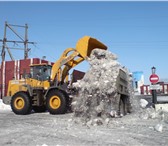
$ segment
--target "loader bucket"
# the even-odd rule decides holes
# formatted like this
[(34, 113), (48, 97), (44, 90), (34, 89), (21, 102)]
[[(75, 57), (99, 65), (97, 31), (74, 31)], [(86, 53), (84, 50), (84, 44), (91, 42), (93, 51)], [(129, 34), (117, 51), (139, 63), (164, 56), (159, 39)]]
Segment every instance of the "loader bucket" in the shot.
[(106, 46), (102, 43), (94, 38), (92, 38), (88, 36), (85, 36), (79, 40), (76, 45), (76, 49), (80, 54), (82, 57), (86, 59), (86, 58), (90, 56), (92, 50), (96, 48), (100, 49), (107, 50), (107, 46)]

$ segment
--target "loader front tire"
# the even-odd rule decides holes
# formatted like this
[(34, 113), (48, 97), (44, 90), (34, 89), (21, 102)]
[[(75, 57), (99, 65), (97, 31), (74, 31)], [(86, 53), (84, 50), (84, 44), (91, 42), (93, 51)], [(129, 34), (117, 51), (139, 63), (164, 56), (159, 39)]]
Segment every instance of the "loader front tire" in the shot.
[(30, 113), (32, 109), (31, 102), (31, 100), (28, 95), (24, 92), (21, 92), (17, 93), (12, 97), (11, 104), (12, 111), (16, 114), (21, 115), (25, 115)]
[(67, 101), (65, 96), (63, 92), (60, 91), (62, 90), (51, 90), (48, 94), (46, 98), (46, 104), (47, 110), (48, 110), (50, 114), (64, 114), (66, 112), (67, 108)]

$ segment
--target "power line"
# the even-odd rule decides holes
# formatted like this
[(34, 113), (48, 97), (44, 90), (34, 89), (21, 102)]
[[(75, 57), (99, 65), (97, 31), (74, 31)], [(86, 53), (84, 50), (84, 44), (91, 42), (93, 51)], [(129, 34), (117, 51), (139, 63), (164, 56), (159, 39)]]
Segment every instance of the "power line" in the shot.
[[(46, 57), (46, 54), (55, 61), (57, 59), (55, 58), (46, 52), (42, 49), (41, 49), (36, 45), (38, 44), (33, 44), (33, 46), (37, 49), (41, 51), (39, 52), (43, 52), (45, 55)], [(36, 54), (33, 50), (33, 55), (37, 55)], [(39, 57), (38, 55), (37, 57)]]
[[(5, 21), (4, 36), (3, 40), (1, 39), (0, 38), (0, 43), (1, 41), (3, 45), (2, 46), (1, 54), (2, 60), (2, 61), (6, 61), (5, 60), (6, 51), (4, 50), (7, 50), (9, 55), (10, 55), (11, 60), (14, 60), (13, 56), (10, 50), (12, 47), (8, 47), (7, 43), (12, 43), (16, 44), (19, 43), (24, 45), (24, 59), (27, 59), (28, 57), (28, 53), (30, 50), (30, 48), (28, 48), (28, 44), (35, 44), (35, 42), (29, 42), (28, 39), (28, 26), (26, 23), (25, 26), (17, 25), (9, 24), (6, 22)], [(20, 40), (7, 40), (7, 29), (11, 30)], [(20, 27), (25, 28), (25, 37), (23, 37), (17, 33), (13, 27)], [(13, 48), (14, 49), (18, 49), (19, 51), (19, 48)], [(21, 49), (22, 51), (22, 48)]]

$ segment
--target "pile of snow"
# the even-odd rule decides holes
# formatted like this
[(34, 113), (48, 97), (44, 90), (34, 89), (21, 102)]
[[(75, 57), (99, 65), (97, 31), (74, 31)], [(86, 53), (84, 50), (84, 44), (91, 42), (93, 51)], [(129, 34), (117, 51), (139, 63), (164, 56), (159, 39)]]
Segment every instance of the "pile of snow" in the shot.
[(75, 117), (80, 117), (80, 119), (84, 122), (88, 123), (89, 125), (93, 125), (95, 124), (100, 125), (104, 123), (102, 122), (108, 121), (107, 119), (111, 116), (117, 116), (118, 108), (120, 97), (117, 91), (116, 81), (119, 74), (119, 70), (121, 69), (128, 73), (128, 72), (125, 68), (121, 67), (120, 63), (117, 60), (117, 56), (106, 50), (94, 49), (91, 54), (89, 59), (88, 60), (90, 67), (88, 71), (86, 73), (83, 79), (73, 84), (73, 88), (74, 87), (77, 89), (78, 93), (73, 102), (72, 101), (72, 105), (75, 115), (74, 113)]
[(163, 122), (164, 118), (166, 112), (161, 108), (156, 110), (156, 109), (152, 107), (152, 104), (149, 108), (147, 105), (149, 104), (148, 101), (147, 101), (144, 99), (140, 99), (139, 104), (140, 104), (139, 115), (141, 116), (138, 116), (142, 119), (159, 119), (161, 122), (162, 120)]
[(3, 103), (2, 99), (0, 99), (0, 110), (11, 110), (11, 109), (10, 105), (7, 105)]
[(144, 120), (153, 119), (153, 120), (155, 119), (157, 120), (157, 124), (153, 126), (153, 129), (158, 132), (162, 132), (164, 129), (164, 124), (167, 123), (168, 119), (168, 112), (164, 111), (162, 108), (158, 109), (152, 107), (152, 104), (150, 107), (146, 105), (149, 105), (148, 101), (147, 101), (144, 99), (140, 99), (139, 103), (140, 107), (139, 112), (139, 117)]
[(140, 115), (140, 118), (145, 120), (150, 119), (154, 119), (152, 120), (156, 119), (158, 123), (157, 124), (153, 126), (153, 129), (158, 132), (162, 132), (164, 128), (163, 124), (164, 125), (166, 120), (164, 120), (168, 118), (167, 112), (166, 114), (162, 109), (161, 109), (157, 111), (152, 107), (149, 108), (143, 109), (143, 110)]

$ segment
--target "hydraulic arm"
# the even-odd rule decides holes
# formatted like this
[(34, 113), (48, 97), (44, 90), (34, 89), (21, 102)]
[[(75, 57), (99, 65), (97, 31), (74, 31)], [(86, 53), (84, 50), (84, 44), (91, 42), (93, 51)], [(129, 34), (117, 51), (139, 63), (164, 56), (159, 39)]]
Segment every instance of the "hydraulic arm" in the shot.
[(106, 50), (108, 48), (104, 44), (97, 40), (88, 36), (85, 36), (78, 41), (76, 45), (76, 49), (72, 48), (69, 48), (65, 50), (59, 60), (57, 60), (54, 64), (52, 68), (51, 75), (51, 81), (55, 81), (54, 80), (57, 75), (57, 79), (59, 82), (63, 82), (66, 77), (67, 76), (70, 69), (71, 69), (80, 63), (85, 60), (89, 57), (92, 50), (96, 48), (102, 49)]

